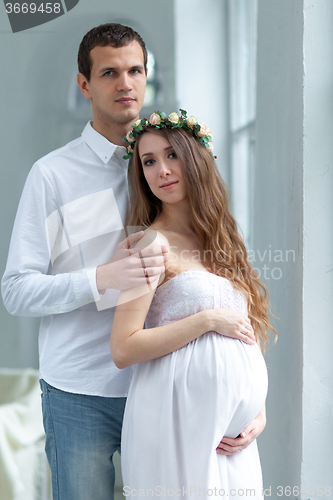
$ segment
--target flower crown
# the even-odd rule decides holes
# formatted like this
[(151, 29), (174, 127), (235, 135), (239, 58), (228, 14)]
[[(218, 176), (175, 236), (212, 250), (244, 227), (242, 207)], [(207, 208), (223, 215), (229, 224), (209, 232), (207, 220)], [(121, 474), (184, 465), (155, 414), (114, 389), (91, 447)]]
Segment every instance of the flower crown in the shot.
[(181, 128), (192, 131), (195, 137), (197, 137), (200, 143), (212, 153), (213, 147), (211, 143), (213, 136), (206, 124), (199, 124), (197, 120), (194, 116), (187, 117), (187, 111), (180, 109), (181, 115), (179, 116), (175, 111), (167, 116), (164, 112), (155, 111), (148, 120), (145, 118), (137, 120), (132, 126), (131, 130), (123, 137), (122, 142), (127, 142), (127, 155), (122, 158), (128, 159), (133, 156), (135, 142), (140, 133), (148, 127), (154, 127), (157, 129), (163, 129), (167, 128), (171, 129), (176, 128)]

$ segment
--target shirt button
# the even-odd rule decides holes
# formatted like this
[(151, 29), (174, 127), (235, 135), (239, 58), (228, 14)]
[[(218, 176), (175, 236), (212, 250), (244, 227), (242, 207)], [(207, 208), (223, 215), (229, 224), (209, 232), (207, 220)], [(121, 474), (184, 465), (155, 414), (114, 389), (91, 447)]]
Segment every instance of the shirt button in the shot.
[(58, 308), (56, 308), (56, 312), (59, 312), (61, 310)]
[(120, 152), (124, 149), (122, 147), (118, 147), (117, 150), (119, 152)]
[(88, 302), (93, 302), (93, 300), (94, 299), (90, 298), (89, 297)]

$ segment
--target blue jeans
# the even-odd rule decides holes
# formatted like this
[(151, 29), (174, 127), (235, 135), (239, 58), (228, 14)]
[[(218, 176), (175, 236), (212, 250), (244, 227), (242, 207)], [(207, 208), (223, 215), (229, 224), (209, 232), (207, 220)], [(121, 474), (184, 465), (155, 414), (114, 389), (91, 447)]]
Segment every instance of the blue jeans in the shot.
[(120, 450), (121, 434), (121, 429), (126, 398), (110, 398), (75, 394), (62, 391), (53, 387), (41, 379), (43, 420), (46, 436), (46, 443), (45, 448), (52, 475), (53, 500), (113, 500), (115, 475), (112, 457), (116, 450)]

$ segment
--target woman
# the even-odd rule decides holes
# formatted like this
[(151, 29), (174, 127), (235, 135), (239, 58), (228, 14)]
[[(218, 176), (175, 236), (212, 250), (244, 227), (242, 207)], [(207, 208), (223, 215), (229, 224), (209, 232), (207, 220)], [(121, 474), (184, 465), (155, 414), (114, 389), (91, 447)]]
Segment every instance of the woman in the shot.
[[(115, 363), (121, 368), (138, 362), (128, 397), (123, 426), (122, 449), (122, 466), (125, 496), (190, 496), (194, 498), (207, 498), (213, 495), (262, 499), (261, 469), (255, 440), (240, 453), (219, 456), (215, 450), (223, 436), (233, 439), (252, 421), (263, 407), (267, 390), (267, 371), (258, 344), (267, 345), (267, 330), (270, 326), (267, 315), (266, 291), (257, 278), (247, 259), (244, 245), (228, 206), (227, 192), (211, 153), (211, 135), (206, 126), (200, 126), (194, 117), (188, 117), (183, 110), (181, 115), (154, 113), (149, 119), (136, 122), (127, 137), (131, 159), (129, 173), (132, 207), (130, 225), (149, 227), (144, 237), (146, 246), (155, 235), (158, 242), (171, 248), (173, 257), (166, 265), (166, 270), (159, 282), (150, 284), (146, 268), (147, 285), (121, 293), (112, 328), (111, 349)], [(243, 312), (242, 334), (247, 343), (225, 337), (226, 309)], [(247, 313), (254, 327), (256, 343), (251, 345), (252, 332)]]

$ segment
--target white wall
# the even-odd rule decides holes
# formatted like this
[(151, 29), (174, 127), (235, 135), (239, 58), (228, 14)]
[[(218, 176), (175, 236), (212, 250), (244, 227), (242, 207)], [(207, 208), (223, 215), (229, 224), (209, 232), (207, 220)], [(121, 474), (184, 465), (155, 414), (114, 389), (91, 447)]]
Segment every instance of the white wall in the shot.
[[(303, 436), (302, 485), (312, 487), (323, 486), (323, 498), (325, 498), (325, 488), (331, 488), (331, 496), (327, 498), (333, 498), (333, 364), (333, 337), (332, 332), (333, 316), (333, 182), (333, 4), (331, 0), (317, 2), (304, 0), (304, 142), (303, 146), (304, 162), (304, 223), (303, 242), (304, 246), (303, 275), (303, 325), (304, 347), (303, 390)], [(315, 498), (309, 495), (303, 498)]]
[(258, 38), (257, 151), (253, 229), (254, 245), (262, 251), (269, 246), (282, 250), (295, 249), (295, 261), (278, 263), (283, 273), (282, 279), (266, 281), (271, 293), (273, 308), (278, 317), (274, 322), (279, 334), (278, 344), (271, 349), (267, 358), (270, 380), (267, 427), (260, 440), (265, 488), (271, 488), (269, 497), (277, 498), (279, 493), (298, 499), (331, 498), (333, 490), (332, 422), (333, 418), (332, 310), (333, 288), (332, 277), (333, 259), (332, 217), (333, 111), (333, 5), (331, 0), (316, 2), (308, 0), (259, 0)]
[[(259, 0), (258, 10), (257, 99), (257, 151), (252, 229), (253, 248), (260, 251), (262, 256), (265, 250), (281, 250), (285, 262), (275, 262), (273, 257), (265, 259), (265, 265), (271, 269), (278, 267), (283, 271), (281, 279), (273, 279), (268, 272), (269, 280), (265, 280), (271, 295), (273, 313), (279, 317), (273, 321), (279, 335), (277, 345), (271, 348), (266, 358), (269, 375), (269, 390), (267, 402), (267, 426), (260, 440), (260, 447), (265, 489), (271, 488), (271, 498), (277, 498), (278, 486), (300, 486), (302, 450), (302, 371), (303, 362), (302, 313), (303, 250), (302, 246), (303, 204), (303, 0)], [(286, 250), (294, 250), (296, 259), (286, 262)]]

